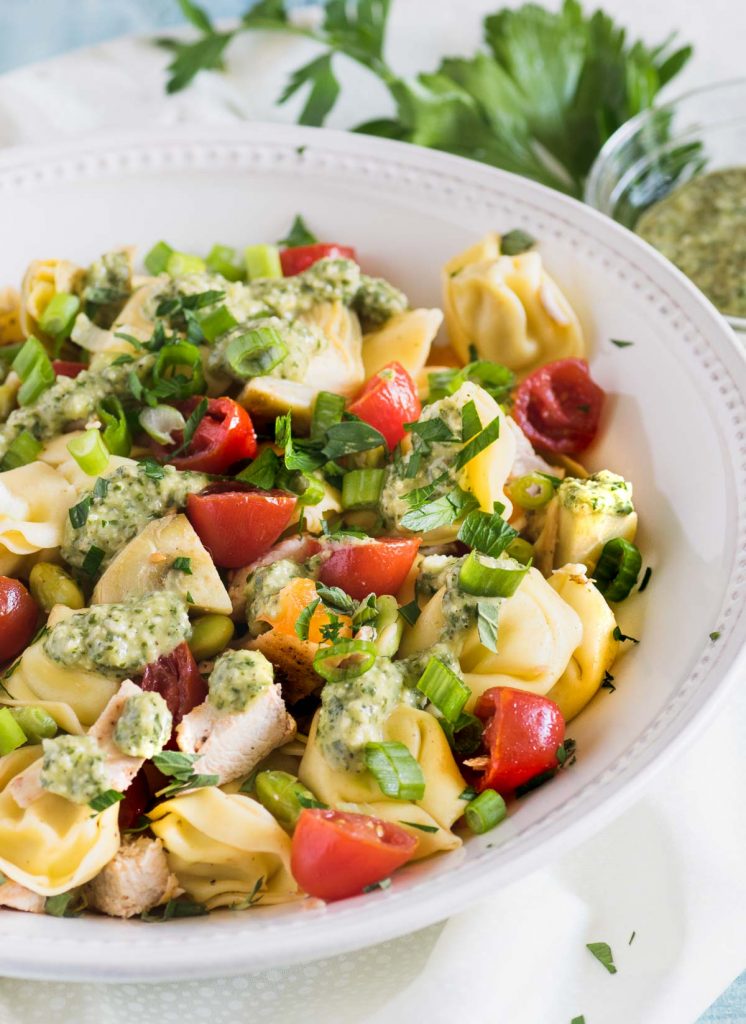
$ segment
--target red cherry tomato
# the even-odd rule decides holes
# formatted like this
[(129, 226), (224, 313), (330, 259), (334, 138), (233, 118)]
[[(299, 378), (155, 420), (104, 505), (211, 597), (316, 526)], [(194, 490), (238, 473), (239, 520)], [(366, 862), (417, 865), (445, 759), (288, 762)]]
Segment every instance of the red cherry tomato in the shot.
[(326, 586), (338, 586), (356, 600), (362, 600), (372, 592), (379, 596), (398, 592), (411, 568), (421, 542), (419, 538), (380, 538), (362, 542), (334, 542), (331, 546), (331, 553), (321, 564), (319, 578)]
[(19, 580), (0, 575), (0, 663), (12, 659), (26, 647), (35, 633), (40, 610), (26, 588)]
[(421, 411), (421, 405), (415, 384), (405, 369), (397, 362), (392, 362), (372, 376), (365, 384), (359, 396), (349, 407), (349, 411), (382, 433), (391, 451), (405, 435), (404, 424), (417, 420)]
[[(199, 671), (197, 664), (187, 643), (182, 643), (169, 654), (161, 656), (157, 661), (146, 666), (140, 686), (143, 690), (157, 692), (163, 697), (172, 715), (174, 728), (178, 725), (183, 717), (196, 706), (204, 702), (208, 693), (208, 688)], [(168, 745), (170, 749), (174, 737)]]
[(334, 243), (316, 243), (314, 244), (284, 249), (280, 254), (280, 259), (284, 277), (293, 276), (307, 269), (316, 262), (325, 258), (339, 258), (352, 260), (357, 262), (357, 256), (354, 248)]
[(52, 363), (53, 369), (56, 375), (74, 378), (78, 376), (78, 374), (87, 369), (87, 365), (81, 362), (60, 360), (54, 360)]
[(192, 525), (218, 567), (236, 568), (254, 561), (268, 551), (288, 525), (295, 509), (298, 498), (280, 490), (263, 491), (238, 483), (214, 484), (198, 495), (189, 495), (187, 501), (187, 514)]
[(517, 388), (512, 415), (534, 446), (556, 453), (578, 453), (589, 447), (596, 435), (605, 393), (590, 377), (587, 363), (580, 359), (565, 359), (546, 364), (527, 377)]
[(509, 795), (519, 786), (541, 773), (559, 767), (557, 752), (564, 740), (565, 723), (558, 706), (553, 701), (530, 692), (508, 687), (494, 687), (486, 690), (477, 703), (474, 713), (486, 723), (482, 737), (489, 757), (489, 764), (477, 785), (478, 790), (492, 788), (504, 795)]
[(412, 858), (417, 846), (417, 839), (398, 825), (370, 816), (327, 809), (304, 809), (300, 814), (292, 839), (291, 867), (294, 878), (303, 890), (312, 896), (329, 901), (341, 899), (360, 894), (364, 887), (380, 881)]
[[(257, 451), (256, 435), (248, 412), (230, 398), (223, 397), (209, 400), (206, 413), (200, 422), (185, 452), (175, 457), (169, 457), (169, 452), (179, 448), (183, 440), (183, 431), (175, 431), (173, 447), (165, 447), (152, 441), (150, 446), (156, 456), (181, 470), (189, 470), (214, 474), (223, 474), (233, 465), (242, 460), (255, 458)], [(192, 413), (201, 400), (198, 395), (176, 404), (186, 419)]]

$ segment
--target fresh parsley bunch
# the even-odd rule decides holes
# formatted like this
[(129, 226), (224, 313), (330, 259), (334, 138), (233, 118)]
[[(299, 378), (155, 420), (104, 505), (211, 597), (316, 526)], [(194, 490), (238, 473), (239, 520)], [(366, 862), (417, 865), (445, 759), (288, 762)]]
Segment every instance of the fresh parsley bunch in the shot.
[(628, 41), (626, 32), (601, 10), (586, 16), (577, 0), (565, 0), (560, 12), (551, 12), (534, 3), (498, 11), (484, 20), (485, 49), (470, 57), (445, 58), (435, 73), (421, 73), (412, 78), (400, 78), (384, 59), (385, 35), (391, 0), (327, 0), (321, 27), (307, 27), (292, 21), (285, 0), (261, 0), (247, 11), (235, 29), (218, 31), (205, 11), (191, 0), (178, 0), (184, 14), (201, 34), (195, 42), (159, 41), (172, 52), (167, 89), (173, 93), (186, 87), (200, 70), (221, 70), (227, 46), (238, 33), (251, 30), (283, 31), (314, 40), (322, 47), (319, 56), (293, 72), (278, 102), (283, 103), (300, 90), (306, 89), (306, 101), (298, 120), (305, 125), (322, 125), (337, 101), (341, 88), (335, 72), (338, 58), (348, 58), (365, 67), (388, 87), (396, 114), (367, 122), (352, 130), (405, 141), (465, 156), (535, 179), (543, 184), (580, 197), (586, 176), (602, 145), (621, 124), (651, 104), (658, 91), (680, 71), (691, 55), (691, 46), (675, 48), (673, 35), (657, 46)]

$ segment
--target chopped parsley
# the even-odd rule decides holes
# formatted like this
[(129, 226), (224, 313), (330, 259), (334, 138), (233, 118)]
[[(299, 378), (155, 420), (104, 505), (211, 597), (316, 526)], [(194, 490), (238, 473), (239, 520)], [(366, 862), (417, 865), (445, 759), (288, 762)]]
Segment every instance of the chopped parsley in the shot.
[(616, 641), (621, 642), (626, 642), (628, 641), (638, 645), (639, 639), (623, 634), (620, 628), (617, 624), (614, 629), (613, 633), (613, 637)]
[(606, 689), (613, 693), (616, 689), (613, 683), (615, 677), (606, 670), (601, 684), (601, 688)]
[(521, 254), (533, 248), (537, 241), (532, 235), (520, 229), (512, 229), (502, 236), (500, 240), (500, 250), (502, 255), (512, 256)]
[(201, 916), (207, 915), (208, 911), (204, 905), (186, 897), (182, 896), (170, 900), (165, 904), (157, 906), (140, 914), (140, 920), (149, 923), (156, 923), (178, 918)]
[(437, 833), (440, 829), (436, 826), (426, 825), (408, 821), (400, 820), (399, 823), (426, 833)]
[(414, 626), (422, 612), (417, 602), (413, 600), (407, 604), (400, 607), (399, 609), (399, 613), (409, 625)]
[(178, 556), (173, 560), (171, 567), (172, 569), (183, 573), (189, 575), (193, 574), (191, 566), (191, 558), (186, 556)]
[(379, 881), (363, 887), (363, 893), (368, 893), (378, 889), (388, 889), (391, 885), (391, 878), (387, 877)]
[(188, 790), (217, 785), (219, 781), (219, 776), (214, 774), (195, 774), (193, 770), (194, 763), (198, 760), (199, 755), (186, 754), (175, 751), (164, 750), (152, 757), (152, 762), (164, 775), (173, 778), (173, 782), (157, 792), (155, 796), (170, 796)]
[(114, 804), (124, 800), (124, 793), (110, 789), (99, 795), (89, 802), (89, 806), (97, 813), (101, 812)]
[[(297, 214), (286, 237), (277, 241), (277, 245), (292, 248), (315, 244), (318, 242), (318, 238), (313, 234), (307, 226), (302, 215)], [(306, 148), (304, 145), (296, 148), (297, 155), (302, 155)]]
[(586, 947), (591, 953), (604, 967), (611, 975), (617, 973), (617, 969), (613, 961), (613, 955), (609, 945), (603, 942), (586, 943)]
[(628, 943), (628, 945), (631, 945), (634, 940), (636, 935), (636, 931), (633, 930), (633, 931), (630, 936)]
[(68, 513), (70, 522), (74, 529), (79, 529), (83, 527), (87, 521), (90, 511), (91, 503), (92, 499), (89, 493), (78, 503), (69, 509)]
[(647, 587), (650, 581), (653, 570), (649, 565), (645, 570), (642, 580), (638, 589), (638, 592), (643, 592)]
[(317, 598), (304, 607), (295, 624), (295, 632), (297, 637), (302, 641), (307, 641), (308, 639), (310, 624), (314, 612), (321, 602), (321, 598)]
[(477, 623), (479, 639), (482, 645), (491, 651), (497, 654), (499, 604), (486, 600), (477, 602)]
[(97, 574), (105, 556), (105, 552), (98, 546), (92, 544), (85, 556), (80, 570), (87, 576), (92, 577)]
[(610, 339), (612, 344), (619, 348), (624, 348), (629, 347), (634, 345), (633, 341), (617, 339)]
[(87, 900), (79, 889), (75, 889), (66, 892), (47, 897), (44, 906), (44, 912), (50, 916), (61, 917), (79, 917), (87, 907)]
[(709, 639), (714, 642), (718, 640), (721, 636), (721, 632), (719, 631), (714, 631), (709, 634)]

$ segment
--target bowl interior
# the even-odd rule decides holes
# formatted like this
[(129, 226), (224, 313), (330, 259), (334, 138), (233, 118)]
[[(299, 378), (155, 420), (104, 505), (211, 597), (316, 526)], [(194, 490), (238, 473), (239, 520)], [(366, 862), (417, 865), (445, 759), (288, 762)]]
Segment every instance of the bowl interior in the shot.
[[(462, 849), (402, 872), (391, 889), (325, 908), (282, 907), (149, 927), (97, 918), (63, 921), (4, 912), (0, 917), (0, 971), (5, 974), (119, 979), (221, 973), (329, 954), (423, 926), (477, 898), (485, 885), (494, 886), (546, 861), (561, 845), (576, 841), (640, 790), (651, 767), (677, 746), (715, 698), (743, 643), (744, 511), (746, 507), (745, 372), (722, 320), (689, 283), (651, 250), (589, 209), (525, 181), (460, 160), (402, 146), (332, 133), (259, 127), (164, 140), (146, 136), (48, 153), (13, 155), (0, 164), (0, 212), (6, 243), (0, 250), (0, 283), (17, 283), (31, 258), (61, 255), (84, 263), (111, 247), (134, 242), (142, 253), (160, 237), (182, 250), (204, 252), (216, 241), (238, 246), (282, 237), (298, 211), (321, 237), (356, 245), (365, 269), (388, 276), (406, 290), (414, 304), (440, 304), (440, 264), (488, 230), (523, 228), (537, 237), (547, 266), (575, 305), (591, 343), (592, 374), (610, 395), (600, 440), (585, 460), (591, 468), (608, 467), (632, 479), (641, 522), (640, 547), (654, 574), (645, 593), (626, 601), (619, 615), (623, 632), (640, 637), (614, 669), (616, 692), (602, 691), (569, 730), (579, 746), (577, 763), (557, 780), (518, 802), (507, 822), (492, 834), (469, 839)], [(635, 343), (616, 348), (611, 338)]]

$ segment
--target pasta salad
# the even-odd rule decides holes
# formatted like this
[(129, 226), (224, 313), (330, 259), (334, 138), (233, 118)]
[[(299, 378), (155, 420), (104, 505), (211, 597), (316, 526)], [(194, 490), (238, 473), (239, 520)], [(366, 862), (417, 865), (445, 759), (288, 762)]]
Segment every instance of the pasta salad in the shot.
[(56, 259), (33, 261), (20, 287), (0, 294), (0, 906), (67, 916), (87, 910), (149, 921), (305, 899), (337, 900), (389, 885), (396, 870), (499, 826), (517, 797), (568, 768), (576, 755), (565, 728), (604, 684), (624, 641), (614, 610), (637, 584), (641, 566), (631, 483), (605, 467), (590, 474), (577, 460), (597, 436), (605, 392), (590, 377), (583, 329), (570, 303), (545, 269), (538, 245), (521, 230), (490, 234), (442, 268), (443, 309), (414, 308), (394, 283), (368, 274), (351, 246), (318, 242), (299, 216), (282, 244), (215, 245), (205, 258), (158, 242), (136, 270), (132, 249), (113, 250), (86, 267)]

